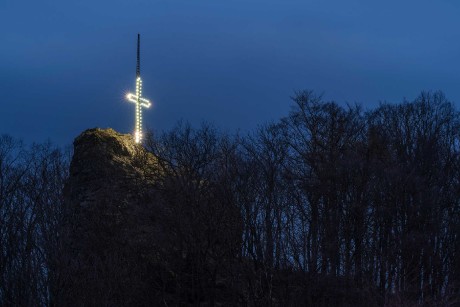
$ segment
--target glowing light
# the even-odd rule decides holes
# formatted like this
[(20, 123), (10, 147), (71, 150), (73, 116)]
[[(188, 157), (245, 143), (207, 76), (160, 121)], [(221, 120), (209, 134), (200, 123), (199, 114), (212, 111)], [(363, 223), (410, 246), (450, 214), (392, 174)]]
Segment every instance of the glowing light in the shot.
[(142, 80), (140, 76), (140, 63), (139, 54), (140, 38), (138, 34), (138, 49), (137, 68), (136, 75), (137, 73), (136, 84), (136, 94), (130, 93), (125, 96), (127, 100), (136, 104), (135, 116), (136, 122), (134, 135), (136, 143), (141, 143), (143, 135), (142, 130), (142, 108), (149, 108), (151, 105), (150, 101), (142, 97)]
[[(142, 108), (149, 108), (151, 105), (150, 101), (142, 97), (142, 93), (141, 86), (136, 86), (136, 94), (128, 93), (126, 96), (127, 100), (131, 102), (136, 104), (136, 130), (134, 134), (136, 143), (140, 143), (142, 140), (143, 135), (142, 132)], [(137, 78), (137, 83), (141, 83), (142, 82), (140, 78), (141, 77)]]

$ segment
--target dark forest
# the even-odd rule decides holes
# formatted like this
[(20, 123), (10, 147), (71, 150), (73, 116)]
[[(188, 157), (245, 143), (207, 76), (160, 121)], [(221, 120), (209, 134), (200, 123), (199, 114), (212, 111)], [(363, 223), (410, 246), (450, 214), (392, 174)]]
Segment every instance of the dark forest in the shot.
[[(78, 222), (78, 214), (69, 213), (65, 193), (73, 151), (47, 143), (28, 146), (6, 134), (0, 137), (0, 306), (144, 305), (243, 306), (460, 306), (460, 114), (441, 92), (423, 92), (413, 101), (404, 101), (398, 104), (382, 103), (373, 110), (364, 110), (358, 105), (344, 105), (326, 101), (311, 91), (299, 91), (293, 96), (291, 112), (279, 121), (263, 125), (248, 135), (224, 133), (209, 123), (195, 127), (181, 122), (173, 130), (158, 134), (150, 132), (143, 146), (157, 159), (155, 170), (149, 172), (149, 185), (143, 185), (146, 201), (158, 204), (149, 208), (153, 217), (157, 211), (161, 225), (155, 234), (156, 255), (148, 267), (136, 267), (140, 262), (129, 255), (112, 263), (128, 263), (128, 269), (113, 265), (108, 274), (113, 280), (101, 286), (99, 294), (94, 293), (95, 300), (76, 302), (85, 293), (85, 281), (68, 285), (70, 270), (63, 260), (69, 240), (67, 224)], [(112, 283), (124, 281), (125, 270), (142, 275), (142, 286), (135, 279), (118, 290)], [(110, 232), (95, 229), (94, 233), (109, 241)], [(104, 249), (107, 245), (101, 244), (94, 249)], [(70, 273), (76, 278), (78, 269)]]

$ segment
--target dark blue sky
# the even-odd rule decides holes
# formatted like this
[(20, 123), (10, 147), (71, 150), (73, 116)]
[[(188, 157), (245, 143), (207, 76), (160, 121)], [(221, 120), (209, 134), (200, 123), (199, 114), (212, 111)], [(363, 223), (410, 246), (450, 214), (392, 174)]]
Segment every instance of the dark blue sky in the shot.
[(59, 144), (69, 144), (82, 130), (93, 127), (111, 127), (126, 134), (134, 129), (134, 106), (124, 100), (126, 92), (134, 89), (136, 34), (141, 33), (144, 94), (155, 103), (144, 115), (145, 125), (156, 130), (170, 129), (180, 118), (197, 124), (204, 119), (228, 131), (253, 129), (259, 124), (285, 116), (291, 107), (290, 97), (296, 89), (312, 89), (339, 103), (358, 102), (371, 109), (381, 101), (399, 102), (405, 97), (413, 100), (421, 90), (443, 90), (451, 101), (460, 102), (460, 61), (460, 1), (350, 1), (200, 0), (114, 0), (106, 1), (84, 0), (73, 1), (57, 0), (0, 0), (0, 133), (7, 133), (29, 142), (50, 139)]

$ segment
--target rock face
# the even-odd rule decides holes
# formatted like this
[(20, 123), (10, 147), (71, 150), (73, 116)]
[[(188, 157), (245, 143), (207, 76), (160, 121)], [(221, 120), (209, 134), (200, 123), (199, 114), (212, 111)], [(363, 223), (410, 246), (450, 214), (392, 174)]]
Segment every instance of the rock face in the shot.
[(70, 169), (70, 177), (65, 189), (65, 224), (63, 228), (63, 236), (62, 271), (64, 276), (61, 281), (62, 292), (58, 301), (66, 304), (71, 303), (77, 305), (144, 305), (147, 291), (149, 266), (155, 262), (144, 259), (156, 259), (155, 212), (155, 194), (146, 176), (155, 166), (156, 159), (135, 143), (131, 136), (120, 134), (111, 129), (91, 129), (82, 133), (74, 142), (74, 154)]
[[(111, 129), (89, 129), (74, 140), (74, 154), (70, 168), (70, 176), (64, 191), (64, 220), (61, 236), (62, 250), (59, 268), (60, 276), (58, 283), (60, 292), (55, 294), (58, 306), (140, 306), (189, 304), (193, 302), (219, 302), (219, 298), (227, 296), (232, 291), (226, 283), (228, 273), (241, 243), (241, 231), (238, 210), (229, 203), (223, 203), (214, 196), (218, 188), (210, 192), (200, 193), (208, 183), (184, 181), (180, 176), (180, 170), (171, 171), (155, 157), (141, 146), (136, 144), (131, 136), (118, 133)], [(199, 187), (190, 190), (189, 186)]]

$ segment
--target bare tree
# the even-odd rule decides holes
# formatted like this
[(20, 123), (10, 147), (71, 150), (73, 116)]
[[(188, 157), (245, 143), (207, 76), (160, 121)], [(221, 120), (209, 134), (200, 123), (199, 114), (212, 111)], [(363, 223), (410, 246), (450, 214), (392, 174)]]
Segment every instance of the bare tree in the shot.
[(0, 266), (0, 302), (6, 305), (51, 305), (56, 269), (55, 264), (58, 248), (56, 241), (62, 201), (62, 187), (67, 176), (68, 164), (68, 158), (59, 150), (52, 147), (49, 143), (41, 145), (34, 145), (26, 149), (22, 143), (4, 135), (0, 139), (0, 241), (2, 248)]

